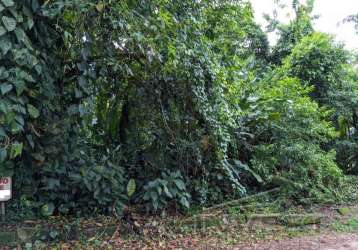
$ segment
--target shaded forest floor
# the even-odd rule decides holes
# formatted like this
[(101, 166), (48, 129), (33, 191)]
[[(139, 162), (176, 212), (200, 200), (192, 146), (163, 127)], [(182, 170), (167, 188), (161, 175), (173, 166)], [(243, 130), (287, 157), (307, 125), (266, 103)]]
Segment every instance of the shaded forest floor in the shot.
[(256, 197), (243, 203), (230, 205), (207, 210), (197, 210), (187, 215), (145, 216), (135, 212), (137, 210), (129, 211), (125, 219), (118, 219), (111, 217), (100, 216), (93, 218), (50, 217), (45, 220), (25, 220), (20, 223), (10, 222), (0, 225), (0, 249), (50, 249), (194, 249), (241, 249), (245, 250), (276, 249), (324, 249), (328, 250), (337, 249), (341, 250), (358, 249), (358, 191), (357, 178), (353, 177), (341, 192), (342, 202), (305, 206), (282, 206), (282, 202), (277, 204), (277, 197)]

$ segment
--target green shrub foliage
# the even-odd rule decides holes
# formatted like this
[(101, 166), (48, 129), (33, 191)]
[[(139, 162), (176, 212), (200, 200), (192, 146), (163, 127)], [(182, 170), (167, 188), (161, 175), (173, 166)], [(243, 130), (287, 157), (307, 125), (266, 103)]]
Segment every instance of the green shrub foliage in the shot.
[(246, 195), (278, 184), (289, 198), (299, 201), (303, 198), (333, 197), (332, 187), (339, 184), (342, 171), (357, 171), (357, 69), (352, 55), (326, 35), (314, 32), (311, 23), (312, 0), (306, 6), (295, 3), (296, 19), (288, 25), (279, 25), (280, 37), (276, 47), (270, 48), (266, 35), (255, 22), (251, 5), (245, 1), (162, 1), (65, 0), (49, 1), (28, 0), (22, 1), (0, 0), (0, 118), (0, 175), (13, 175), (16, 193), (13, 205), (27, 215), (29, 210), (43, 216), (55, 214), (120, 213), (123, 205), (139, 204), (154, 213), (171, 208), (186, 210), (193, 204), (207, 205)]
[(329, 112), (321, 108), (313, 101), (309, 99), (310, 88), (303, 87), (297, 79), (290, 78), (276, 79), (280, 72), (274, 71), (269, 78), (264, 80), (259, 90), (262, 94), (257, 97), (253, 110), (249, 109), (249, 114), (255, 113), (254, 121), (250, 118), (249, 122), (255, 124), (254, 131), (252, 133), (256, 135), (257, 145), (253, 151), (254, 156), (251, 161), (252, 167), (259, 175), (264, 176), (268, 183), (280, 177), (290, 180), (298, 185), (295, 186), (285, 186), (286, 190), (297, 196), (310, 197), (329, 192), (329, 185), (338, 185), (341, 172), (335, 162), (335, 151), (326, 152), (321, 146), (337, 136), (328, 119)]
[(113, 209), (113, 205), (122, 205), (117, 200), (123, 201), (125, 182), (123, 178), (123, 170), (116, 165), (112, 155), (118, 154), (116, 150), (97, 152), (91, 148), (85, 140), (80, 139), (81, 130), (78, 121), (81, 107), (76, 87), (76, 74), (72, 70), (80, 70), (81, 66), (73, 63), (77, 68), (70, 68), (71, 64), (66, 65), (66, 44), (64, 40), (66, 34), (59, 34), (58, 20), (52, 18), (62, 5), (46, 6), (36, 0), (19, 2), (10, 0), (0, 2), (1, 18), (2, 22), (0, 26), (1, 72), (1, 128), (1, 157), (0, 170), (1, 176), (13, 175), (15, 196), (34, 201), (32, 207), (51, 207), (51, 212), (75, 212)]

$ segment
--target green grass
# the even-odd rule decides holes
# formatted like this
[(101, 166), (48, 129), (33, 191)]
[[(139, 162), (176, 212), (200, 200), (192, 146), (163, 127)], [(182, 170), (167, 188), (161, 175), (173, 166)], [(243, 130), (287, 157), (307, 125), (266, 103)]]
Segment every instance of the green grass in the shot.
[(336, 222), (332, 224), (332, 228), (337, 231), (340, 232), (358, 232), (358, 217), (354, 217), (345, 222)]

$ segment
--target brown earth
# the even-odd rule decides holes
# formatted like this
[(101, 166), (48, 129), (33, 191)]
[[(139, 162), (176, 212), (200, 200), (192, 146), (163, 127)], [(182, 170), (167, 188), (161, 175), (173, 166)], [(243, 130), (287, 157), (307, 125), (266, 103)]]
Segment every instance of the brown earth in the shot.
[(325, 235), (315, 236), (308, 236), (291, 239), (279, 240), (272, 241), (266, 242), (262, 242), (248, 245), (246, 244), (240, 245), (234, 248), (236, 250), (358, 250), (358, 234), (342, 234), (330, 233)]

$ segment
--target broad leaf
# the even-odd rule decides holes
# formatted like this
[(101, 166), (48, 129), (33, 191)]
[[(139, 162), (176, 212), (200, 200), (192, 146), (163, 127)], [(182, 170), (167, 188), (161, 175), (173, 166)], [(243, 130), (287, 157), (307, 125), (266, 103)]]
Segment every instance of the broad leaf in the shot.
[(11, 145), (10, 154), (10, 159), (13, 159), (22, 154), (23, 144), (21, 143), (15, 143)]
[(4, 95), (13, 89), (13, 86), (12, 85), (7, 83), (2, 83), (4, 84), (1, 84), (0, 88), (2, 96), (3, 95)]
[(6, 133), (2, 127), (0, 127), (0, 137), (6, 137)]
[(16, 26), (16, 22), (17, 23), (15, 19), (11, 17), (3, 16), (2, 19), (3, 24), (7, 30), (8, 31), (10, 32), (11, 31), (15, 30)]
[(35, 145), (34, 140), (33, 142), (33, 138), (31, 134), (27, 134), (29, 135), (26, 135), (27, 140), (32, 149), (34, 149)]
[(41, 214), (46, 217), (51, 216), (53, 213), (55, 209), (55, 207), (53, 203), (51, 202), (47, 204), (46, 204), (41, 207)]
[(7, 152), (5, 148), (0, 148), (0, 163), (2, 163), (6, 160), (7, 154)]
[(127, 185), (127, 194), (130, 198), (133, 195), (136, 189), (136, 184), (134, 179), (130, 179)]
[(190, 206), (189, 201), (184, 197), (183, 196), (180, 200), (181, 205), (182, 205), (187, 208), (191, 207)]
[(173, 196), (167, 187), (168, 186), (163, 186), (164, 193), (165, 193), (168, 198), (173, 198)]
[(1, 0), (1, 1), (4, 5), (6, 7), (10, 7), (14, 6), (14, 1), (12, 0)]
[(27, 108), (29, 115), (33, 118), (38, 118), (40, 114), (38, 110), (32, 105), (31, 104), (27, 104)]
[(176, 187), (177, 185), (178, 189), (182, 191), (185, 190), (185, 183), (180, 179), (176, 179), (174, 180)]
[(104, 3), (103, 2), (99, 2), (96, 6), (96, 8), (98, 12), (102, 12), (104, 8)]
[(261, 177), (262, 176), (260, 176), (248, 166), (247, 165), (242, 163), (241, 161), (237, 160), (235, 160), (235, 165), (240, 168), (243, 169), (248, 172), (251, 173), (254, 178), (260, 183), (264, 182), (263, 181)]
[(4, 35), (7, 31), (6, 30), (3, 26), (0, 25), (0, 36)]
[(10, 40), (5, 36), (1, 36), (0, 39), (0, 48), (1, 50), (3, 55), (4, 55), (12, 48), (12, 44)]
[(153, 201), (157, 201), (158, 200), (158, 196), (157, 192), (153, 191), (150, 191), (150, 196), (152, 200)]

